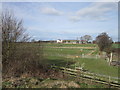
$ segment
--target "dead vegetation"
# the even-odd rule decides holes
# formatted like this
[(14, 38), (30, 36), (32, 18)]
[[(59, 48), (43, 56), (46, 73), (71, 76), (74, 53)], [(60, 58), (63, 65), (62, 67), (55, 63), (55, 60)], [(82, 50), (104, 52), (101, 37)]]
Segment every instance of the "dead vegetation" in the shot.
[(33, 75), (41, 72), (38, 71), (43, 68), (46, 70), (49, 68), (48, 65), (45, 65), (41, 64), (42, 60), (43, 60), (43, 56), (42, 47), (41, 43), (39, 43), (39, 50), (35, 47), (31, 47), (27, 42), (30, 38), (30, 36), (25, 32), (26, 30), (23, 24), (23, 20), (19, 19), (18, 19), (15, 17), (13, 12), (8, 10), (4, 10), (1, 15), (2, 27), (2, 61), (3, 71), (2, 69), (3, 80), (6, 77), (14, 77), (12, 76), (18, 77), (27, 72), (29, 74)]

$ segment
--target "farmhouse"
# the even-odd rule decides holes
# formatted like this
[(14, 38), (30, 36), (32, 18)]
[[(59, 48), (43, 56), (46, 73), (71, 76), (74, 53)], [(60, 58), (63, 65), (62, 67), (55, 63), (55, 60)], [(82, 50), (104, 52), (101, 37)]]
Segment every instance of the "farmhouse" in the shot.
[(57, 43), (63, 43), (63, 40), (59, 39), (58, 38)]
[(81, 40), (63, 40), (59, 39), (58, 38), (57, 43), (61, 43), (70, 44), (82, 44), (80, 43), (84, 44), (87, 42), (83, 40), (79, 41)]
[(70, 44), (76, 44), (80, 42), (76, 40), (75, 40), (63, 40), (63, 43)]

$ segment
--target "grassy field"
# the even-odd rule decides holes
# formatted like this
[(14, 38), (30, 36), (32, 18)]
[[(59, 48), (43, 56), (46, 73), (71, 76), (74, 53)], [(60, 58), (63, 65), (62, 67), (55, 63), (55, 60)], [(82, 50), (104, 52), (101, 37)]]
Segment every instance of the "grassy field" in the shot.
[[(54, 65), (61, 66), (67, 66), (71, 68), (74, 68), (76, 66), (78, 67), (82, 65), (83, 63), (84, 65), (84, 69), (87, 69), (88, 71), (96, 73), (110, 76), (114, 77), (118, 77), (118, 68), (114, 66), (109, 66), (108, 62), (103, 58), (96, 58), (97, 53), (98, 55), (98, 50), (97, 45), (93, 44), (45, 44), (46, 48), (44, 48), (44, 54), (46, 58), (46, 63), (50, 63)], [(81, 57), (83, 53), (84, 55), (88, 56), (84, 58)], [(115, 44), (114, 43), (113, 47), (117, 47), (119, 45)], [(77, 47), (75, 48), (62, 48), (64, 47)], [(52, 48), (54, 47), (60, 47), (58, 48)], [(88, 47), (89, 48), (84, 48), (84, 47)], [(89, 47), (94, 47), (92, 48)], [(79, 47), (81, 48), (78, 48)]]
[[(75, 66), (80, 67), (83, 63), (84, 65), (84, 69), (86, 69), (91, 72), (105, 75), (114, 77), (118, 77), (118, 67), (113, 66), (109, 66), (108, 62), (103, 58), (96, 58), (96, 55), (98, 55), (98, 48), (96, 44), (62, 44), (52, 43), (48, 43), (46, 44), (42, 44), (43, 48), (42, 51), (43, 49), (43, 53), (45, 60), (41, 62), (44, 63), (46, 63), (58, 66), (66, 67), (75, 68)], [(30, 46), (28, 47), (35, 47), (39, 48), (37, 49), (38, 51), (41, 50), (41, 45), (38, 44), (40, 43), (33, 43), (28, 45)], [(114, 49), (115, 48), (118, 48), (119, 45), (117, 44), (113, 44)], [(82, 57), (82, 55), (84, 55), (87, 57)]]
[(98, 45), (94, 44), (64, 44), (52, 43), (46, 43), (48, 44), (44, 44), (44, 46), (48, 46), (57, 47), (96, 47)]
[(113, 47), (116, 48), (120, 48), (120, 44), (113, 44)]
[[(69, 75), (63, 77), (63, 73), (61, 72), (57, 72), (49, 71), (47, 67), (44, 65), (49, 65), (49, 69), (51, 70), (50, 66), (54, 65), (59, 67), (65, 67), (69, 68), (74, 69), (77, 67), (84, 67), (82, 68), (92, 73), (100, 74), (109, 76), (114, 77), (118, 77), (118, 68), (114, 66), (109, 66), (108, 62), (103, 58), (97, 57), (95, 56), (98, 55), (98, 48), (96, 44), (59, 44), (49, 43), (45, 44), (35, 43), (16, 43), (18, 44), (17, 46), (18, 50), (16, 51), (17, 53), (17, 57), (20, 57), (21, 61), (22, 59), (27, 60), (27, 63), (25, 62), (16, 64), (19, 65), (22, 70), (24, 64), (31, 64), (26, 66), (36, 65), (34, 62), (35, 61), (39, 61), (37, 65), (42, 64), (45, 70), (40, 69), (39, 70), (39, 71), (42, 70), (42, 74), (37, 77), (38, 76), (34, 77), (26, 76), (26, 74), (21, 75), (23, 76), (12, 78), (7, 78), (3, 80), (3, 87), (12, 88), (10, 87), (21, 88), (27, 88), (25, 87), (34, 88), (102, 88), (109, 87), (109, 86), (85, 80), (71, 77), (72, 76), (67, 76)], [(117, 48), (118, 45), (117, 44), (115, 45), (114, 43), (113, 47)], [(47, 73), (44, 72), (48, 71)], [(32, 69), (34, 66), (31, 68)], [(30, 59), (30, 63), (29, 61)]]

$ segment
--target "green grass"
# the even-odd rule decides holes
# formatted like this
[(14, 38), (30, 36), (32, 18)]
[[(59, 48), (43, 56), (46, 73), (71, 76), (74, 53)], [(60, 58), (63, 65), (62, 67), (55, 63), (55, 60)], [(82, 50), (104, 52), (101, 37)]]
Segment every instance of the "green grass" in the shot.
[[(103, 59), (97, 58), (99, 59), (91, 58), (80, 58), (82, 57), (76, 58), (68, 58), (67, 55), (74, 56), (79, 55), (77, 56), (84, 54), (90, 54), (93, 50), (94, 52), (92, 54), (94, 57), (97, 53), (98, 55), (98, 50), (97, 46), (94, 44), (47, 44), (31, 43), (17, 43), (19, 47), (18, 46), (19, 50), (18, 52), (24, 51), (26, 47), (36, 48), (31, 50), (33, 50), (32, 53), (34, 53), (34, 50), (37, 50), (35, 54), (44, 54), (44, 60), (41, 60), (40, 63), (59, 66), (62, 67), (76, 68), (74, 67), (76, 66), (78, 67), (84, 64), (84, 66), (83, 68), (89, 71), (94, 73), (101, 74), (114, 77), (118, 77), (118, 68), (113, 66), (109, 66), (108, 62)], [(27, 86), (36, 88), (41, 86), (41, 81), (43, 84), (48, 82), (52, 83), (54, 80), (49, 79), (41, 80), (37, 80), (38, 83), (39, 81), (39, 85), (37, 87), (35, 84), (36, 79), (31, 81), (29, 80), (25, 80), (25, 82), (22, 79), (20, 83), (24, 83), (23, 84), (18, 85), (17, 88), (23, 88)], [(100, 84), (94, 85), (92, 85), (88, 83), (80, 82), (79, 83), (75, 82), (76, 83), (80, 85), (80, 88), (100, 88), (105, 87), (102, 85), (98, 85)], [(87, 49), (71, 48), (49, 48), (51, 47), (97, 47), (95, 48), (91, 49)], [(13, 82), (7, 81), (8, 82), (3, 82), (3, 87), (14, 87), (10, 85), (15, 85), (11, 83)], [(120, 45), (114, 44), (113, 43), (113, 47), (117, 48), (119, 46), (120, 48)], [(28, 82), (26, 81), (30, 81), (30, 84), (25, 85), (26, 82), (27, 84)], [(36, 58), (38, 57), (32, 59), (35, 60), (37, 59), (40, 60), (40, 58)], [(55, 88), (59, 87), (59, 85), (55, 86), (52, 87)], [(30, 54), (28, 52), (30, 51), (28, 50), (27, 52), (29, 57)], [(42, 45), (45, 48), (41, 48)], [(74, 88), (72, 87), (67, 87), (70, 88)], [(45, 85), (44, 89), (46, 87)], [(66, 80), (65, 82), (67, 82)], [(24, 49), (21, 49), (22, 48)], [(33, 80), (33, 77), (32, 78)]]
[[(53, 43), (49, 43), (47, 44), (43, 44), (44, 46), (51, 47), (97, 47), (97, 45), (95, 44), (63, 44)], [(116, 48), (120, 48), (120, 44), (113, 44), (112, 47)]]
[(44, 48), (44, 52), (47, 54), (53, 54), (53, 55), (57, 54), (68, 55), (66, 54), (71, 55), (78, 55), (87, 54), (91, 52), (91, 51), (95, 49), (84, 49), (72, 48), (73, 49), (69, 48)]
[[(74, 61), (77, 61), (76, 66), (78, 66), (78, 67), (82, 65), (84, 62), (84, 69), (86, 69), (91, 72), (99, 74), (101, 74), (114, 77), (118, 77), (118, 68), (113, 66), (109, 66), (109, 65), (105, 60), (99, 59), (95, 59), (83, 58), (79, 58)], [(73, 69), (75, 65), (71, 65), (72, 67)]]
[[(81, 49), (75, 48), (74, 49), (68, 48), (44, 48), (44, 53), (47, 54), (46, 59), (47, 57), (47, 61), (46, 62), (60, 66), (65, 66), (68, 62), (69, 64), (70, 62), (69, 67), (74, 68), (75, 65), (79, 66), (78, 67), (84, 63), (85, 65), (85, 67), (84, 68), (91, 72), (98, 73), (98, 74), (102, 74), (114, 77), (118, 77), (118, 68), (114, 66), (109, 66), (108, 62), (106, 60), (102, 59), (95, 59), (94, 57), (92, 58), (67, 58), (67, 55), (72, 55), (70, 56), (78, 55), (78, 56), (83, 54), (87, 54), (86, 55), (90, 53), (90, 52), (94, 50), (96, 51), (91, 54), (94, 55), (98, 54), (98, 48), (92, 49), (82, 49), (82, 51), (81, 53)], [(85, 46), (83, 47), (88, 46), (86, 47), (90, 46), (88, 47), (92, 46), (92, 47), (96, 45), (92, 44), (82, 44), (84, 45), (79, 45), (80, 46)], [(65, 44), (62, 46), (72, 46), (72, 44)], [(52, 44), (47, 44), (48, 46), (52, 46)], [(59, 45), (57, 44), (53, 44), (53, 46)], [(75, 44), (77, 45), (73, 45), (76, 46), (77, 48), (78, 44)]]
[[(40, 63), (44, 63), (53, 64), (59, 66), (67, 66), (65, 65), (69, 64), (69, 67), (73, 68), (75, 65), (76, 64), (78, 66), (84, 63), (85, 63), (85, 69), (86, 69), (92, 72), (102, 74), (113, 76), (117, 77), (118, 75), (118, 68), (113, 66), (109, 66), (107, 61), (106, 61), (103, 59), (85, 58), (67, 58), (67, 55), (74, 56), (79, 56), (83, 54), (87, 54), (86, 55), (90, 53), (94, 50), (95, 51), (91, 54), (95, 56), (97, 53), (98, 55), (98, 48), (92, 49), (87, 49), (71, 48), (50, 48), (50, 47), (59, 46), (60, 44), (43, 44), (41, 45), (45, 48), (42, 49), (45, 56), (44, 55), (45, 60)], [(62, 44), (63, 45), (59, 47), (63, 47), (72, 46), (77, 47), (79, 46), (84, 47), (94, 47), (97, 45), (93, 44)], [(39, 51), (41, 54), (41, 50), (40, 46), (42, 46), (38, 43), (26, 43), (24, 46), (28, 45), (26, 46), (29, 47), (33, 47), (37, 48), (39, 54)], [(113, 44), (114, 48), (115, 47), (119, 46), (117, 44)], [(48, 47), (44, 47), (44, 46), (48, 46)]]
[(73, 59), (62, 57), (53, 56), (49, 56), (46, 58), (48, 59), (43, 62), (46, 63), (58, 66), (65, 67), (75, 68), (75, 66), (80, 67), (83, 63), (84, 65), (84, 69), (88, 70), (89, 71), (94, 73), (101, 74), (114, 77), (118, 77), (118, 68), (113, 66), (109, 66), (108, 62), (104, 60), (100, 59), (96, 59), (84, 58), (77, 58)]
[(47, 43), (49, 44), (44, 44), (44, 46), (48, 46), (57, 47), (96, 47), (96, 44), (65, 44), (53, 43)]
[(116, 48), (120, 48), (120, 44), (113, 44), (112, 47)]

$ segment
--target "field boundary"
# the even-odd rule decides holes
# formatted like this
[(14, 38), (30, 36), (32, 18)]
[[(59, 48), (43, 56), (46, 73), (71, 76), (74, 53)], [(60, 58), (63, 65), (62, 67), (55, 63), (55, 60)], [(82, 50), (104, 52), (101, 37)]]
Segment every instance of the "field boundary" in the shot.
[(79, 49), (77, 48), (82, 49), (96, 49), (96, 47), (62, 47), (52, 46), (54, 47), (50, 46), (46, 46), (46, 48), (75, 48)]
[[(68, 55), (60, 54), (48, 54), (51, 56), (56, 56), (68, 58), (73, 58), (71, 59), (78, 58), (90, 58), (95, 59), (102, 58), (104, 58), (99, 56), (101, 55), (89, 55), (83, 54), (77, 55), (79, 54), (73, 55), (66, 54)], [(46, 54), (45, 54), (46, 56), (48, 55)]]

